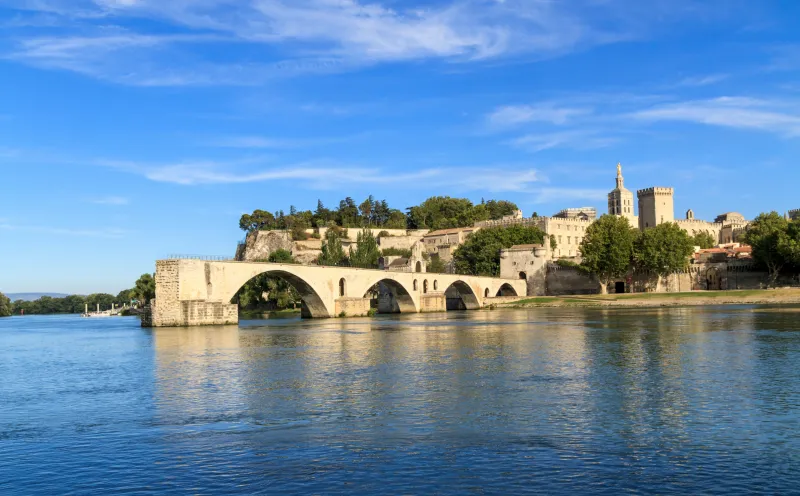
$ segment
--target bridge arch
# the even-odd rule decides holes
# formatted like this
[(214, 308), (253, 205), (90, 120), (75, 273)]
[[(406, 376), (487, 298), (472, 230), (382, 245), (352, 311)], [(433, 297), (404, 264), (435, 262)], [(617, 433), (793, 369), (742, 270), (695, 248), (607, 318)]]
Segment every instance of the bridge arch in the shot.
[[(402, 283), (390, 278), (386, 278), (379, 280), (376, 284), (378, 285), (381, 300), (379, 300), (378, 309), (379, 313), (416, 313), (419, 311), (413, 295)], [(364, 294), (365, 298), (369, 292), (369, 288)]]
[[(506, 296), (519, 296), (514, 288), (508, 283), (504, 283), (499, 289), (496, 295), (497, 297)], [(488, 288), (487, 291), (488, 293)]]
[(304, 316), (315, 318), (327, 318), (333, 316), (333, 312), (326, 304), (319, 291), (311, 284), (303, 278), (298, 275), (286, 270), (275, 269), (260, 271), (250, 276), (245, 280), (237, 285), (233, 292), (225, 301), (232, 303), (236, 296), (245, 284), (258, 277), (263, 275), (280, 278), (287, 282), (297, 291), (301, 298), (303, 303), (302, 312)]
[(461, 280), (456, 280), (447, 287), (445, 291), (445, 296), (448, 301), (448, 309), (455, 308), (454, 304), (456, 299), (460, 299), (465, 310), (476, 310), (481, 308), (481, 302), (479, 299), (478, 295), (469, 284)]

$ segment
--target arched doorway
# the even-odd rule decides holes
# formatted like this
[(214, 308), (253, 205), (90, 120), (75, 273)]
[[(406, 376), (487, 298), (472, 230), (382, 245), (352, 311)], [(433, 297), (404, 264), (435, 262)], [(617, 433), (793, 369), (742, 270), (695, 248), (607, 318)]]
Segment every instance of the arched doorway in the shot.
[(447, 310), (475, 310), (480, 309), (481, 305), (476, 295), (468, 284), (462, 281), (456, 281), (448, 287), (445, 291), (446, 302)]
[(422, 272), (422, 265), (420, 261), (417, 261), (416, 263), (415, 272), (420, 273)]
[(721, 290), (722, 283), (721, 278), (719, 272), (716, 268), (712, 268), (707, 271), (706, 276), (707, 290)]

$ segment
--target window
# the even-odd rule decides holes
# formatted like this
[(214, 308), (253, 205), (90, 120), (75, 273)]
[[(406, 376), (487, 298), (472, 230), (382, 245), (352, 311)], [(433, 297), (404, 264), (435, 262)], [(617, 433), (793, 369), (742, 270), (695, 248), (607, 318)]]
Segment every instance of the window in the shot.
[(346, 282), (344, 278), (341, 278), (339, 282), (339, 295), (340, 297), (344, 297), (346, 293)]
[(416, 291), (418, 290), (418, 281), (415, 279), (413, 282), (413, 290)]
[(567, 236), (567, 244), (571, 244), (571, 236)]
[(426, 280), (424, 280), (423, 285), (423, 293), (427, 293), (428, 291), (428, 281)]
[(439, 281), (435, 280), (434, 279), (433, 286), (434, 291), (438, 290), (438, 282)]

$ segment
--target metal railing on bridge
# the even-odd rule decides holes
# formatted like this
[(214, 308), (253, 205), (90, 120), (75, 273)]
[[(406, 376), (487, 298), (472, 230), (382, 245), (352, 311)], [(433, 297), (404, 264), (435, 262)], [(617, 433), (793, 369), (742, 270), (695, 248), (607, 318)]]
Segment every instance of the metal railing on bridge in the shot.
[(201, 255), (192, 254), (170, 254), (166, 259), (173, 260), (179, 260), (183, 259), (209, 261), (234, 261), (234, 257), (228, 256)]

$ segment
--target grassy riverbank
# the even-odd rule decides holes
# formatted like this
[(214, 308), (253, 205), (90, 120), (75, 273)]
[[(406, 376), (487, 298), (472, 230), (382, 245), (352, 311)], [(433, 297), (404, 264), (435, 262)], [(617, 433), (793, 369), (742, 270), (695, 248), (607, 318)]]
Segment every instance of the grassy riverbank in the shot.
[(651, 307), (674, 306), (718, 305), (731, 304), (800, 304), (800, 289), (778, 289), (774, 290), (699, 291), (682, 293), (648, 293), (597, 295), (581, 295), (571, 296), (522, 298), (516, 301), (498, 304), (499, 308), (560, 307)]

